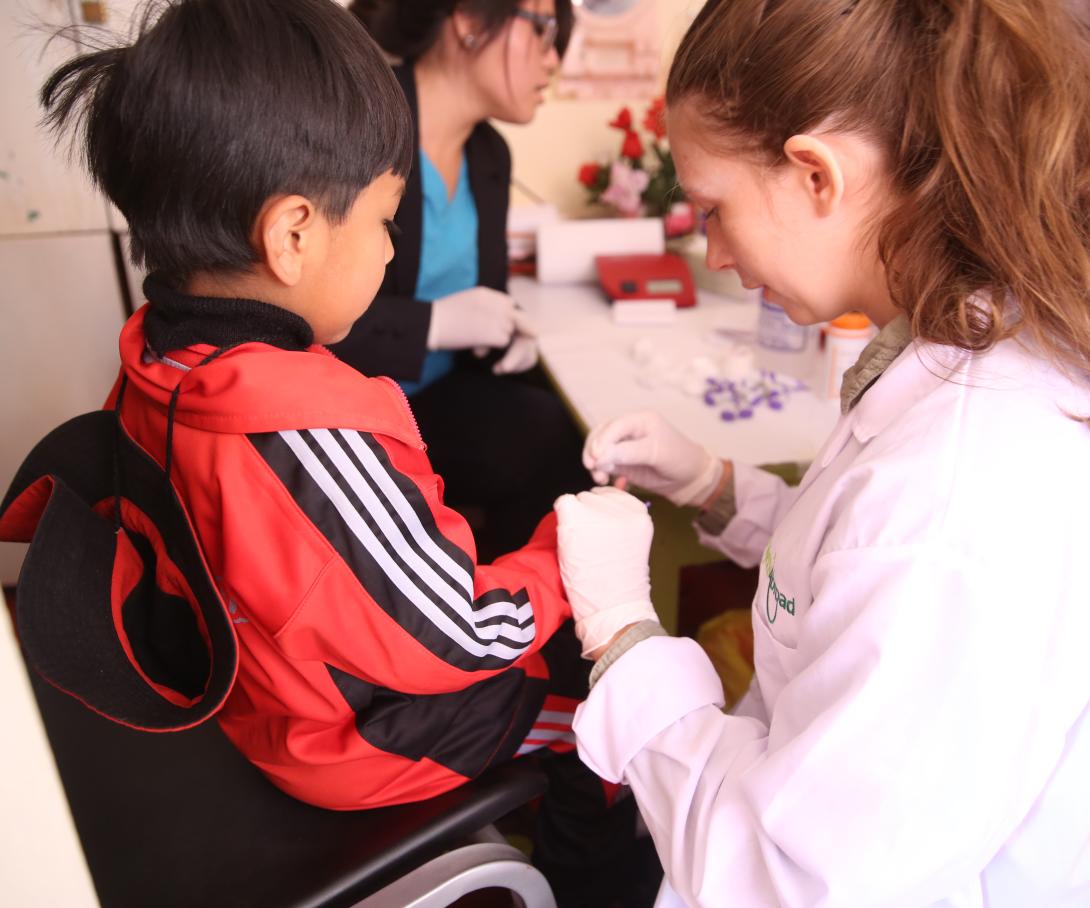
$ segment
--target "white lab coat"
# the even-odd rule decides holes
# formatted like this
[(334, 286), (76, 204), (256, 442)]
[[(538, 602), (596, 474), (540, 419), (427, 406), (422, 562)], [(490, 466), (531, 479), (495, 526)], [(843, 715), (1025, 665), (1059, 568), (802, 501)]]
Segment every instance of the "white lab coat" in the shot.
[(639, 643), (607, 670), (577, 714), (575, 729), (583, 761), (605, 778), (631, 784), (676, 896), (689, 905), (753, 908), (768, 906), (957, 906), (961, 908), (1071, 908), (1090, 904), (1090, 429), (1064, 414), (1090, 415), (1090, 389), (1063, 379), (1011, 340), (982, 356), (920, 344), (904, 351), (834, 431), (797, 490), (767, 473), (738, 466), (736, 485), (739, 513), (721, 537), (703, 540), (745, 565), (762, 564), (753, 610), (756, 675), (751, 691), (731, 716), (723, 713), (721, 685), (701, 649), (691, 640), (657, 637)]

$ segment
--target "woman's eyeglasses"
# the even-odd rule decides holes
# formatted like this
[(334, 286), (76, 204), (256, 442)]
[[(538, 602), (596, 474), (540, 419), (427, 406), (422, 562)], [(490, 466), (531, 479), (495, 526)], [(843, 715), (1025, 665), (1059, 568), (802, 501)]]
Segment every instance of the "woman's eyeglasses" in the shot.
[(541, 39), (543, 52), (547, 53), (555, 46), (558, 34), (558, 21), (555, 16), (551, 16), (520, 8), (515, 10), (513, 17), (523, 19), (530, 23), (535, 33)]

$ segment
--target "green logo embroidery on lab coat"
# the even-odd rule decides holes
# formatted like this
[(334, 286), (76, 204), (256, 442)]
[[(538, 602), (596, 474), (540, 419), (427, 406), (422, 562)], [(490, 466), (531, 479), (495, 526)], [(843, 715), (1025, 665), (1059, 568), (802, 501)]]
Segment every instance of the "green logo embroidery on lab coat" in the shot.
[(789, 599), (779, 591), (775, 578), (774, 563), (774, 558), (770, 546), (765, 549), (763, 561), (767, 576), (767, 585), (765, 603), (766, 615), (770, 624), (775, 623), (781, 609), (793, 617), (795, 614), (795, 598)]

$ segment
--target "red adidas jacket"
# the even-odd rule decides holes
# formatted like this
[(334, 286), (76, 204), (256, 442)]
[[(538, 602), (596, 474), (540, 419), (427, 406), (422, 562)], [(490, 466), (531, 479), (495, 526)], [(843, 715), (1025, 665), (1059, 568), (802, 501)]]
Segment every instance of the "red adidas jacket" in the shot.
[(192, 519), (210, 569), (236, 624), (240, 652), (237, 682), (219, 717), (224, 732), (276, 785), (297, 798), (335, 810), (372, 807), (426, 798), (457, 786), (495, 763), (559, 738), (569, 738), (565, 707), (546, 700), (547, 666), (540, 650), (569, 615), (555, 556), (555, 521), (547, 517), (526, 547), (489, 565), (476, 564), (474, 540), (465, 521), (442, 503), (442, 481), (432, 470), (405, 396), (392, 380), (365, 378), (318, 345), (298, 353), (254, 342), (237, 347), (205, 365), (197, 365), (214, 348), (202, 344), (158, 358), (150, 353), (142, 330), (146, 307), (130, 318), (121, 335), (122, 373), (129, 379), (120, 414), (126, 431), (160, 464), (164, 463), (168, 404), (179, 384), (173, 430), (171, 478)]

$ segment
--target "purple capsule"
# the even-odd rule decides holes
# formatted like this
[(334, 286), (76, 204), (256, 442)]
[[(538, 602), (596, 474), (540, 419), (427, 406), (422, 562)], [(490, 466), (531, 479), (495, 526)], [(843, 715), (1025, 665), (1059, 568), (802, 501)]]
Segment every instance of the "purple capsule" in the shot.
[(731, 411), (725, 410), (721, 412), (720, 417), (722, 421), (729, 422), (734, 421), (736, 415)]
[(739, 418), (744, 419), (750, 419), (753, 415), (753, 411), (750, 409), (743, 409), (738, 414)]

